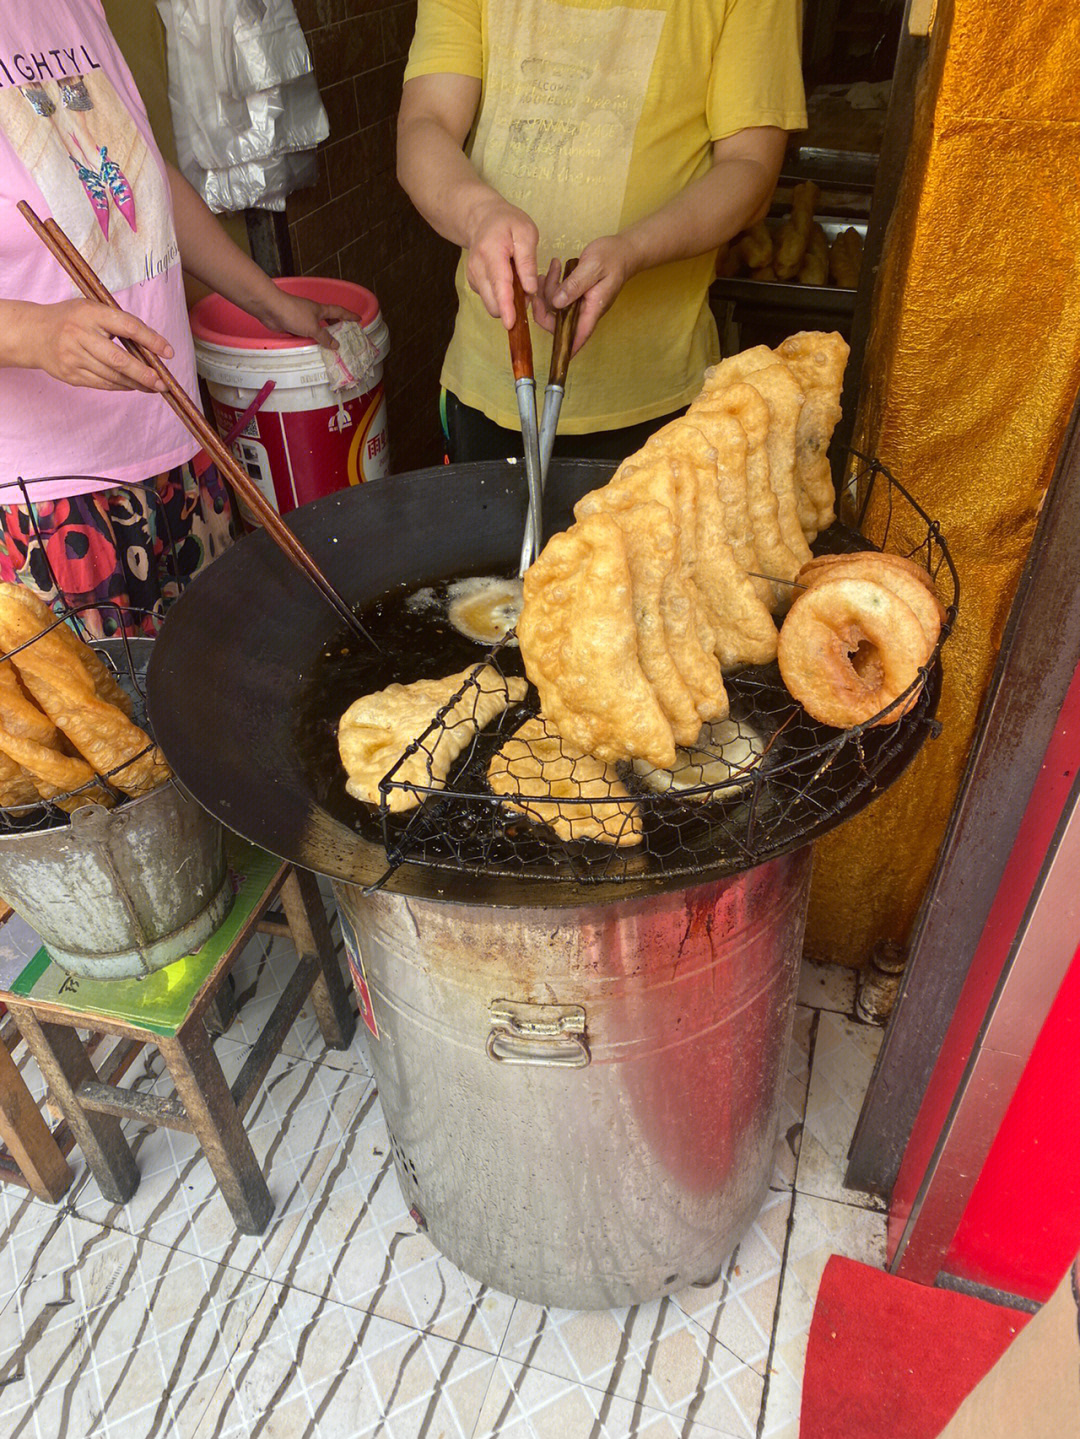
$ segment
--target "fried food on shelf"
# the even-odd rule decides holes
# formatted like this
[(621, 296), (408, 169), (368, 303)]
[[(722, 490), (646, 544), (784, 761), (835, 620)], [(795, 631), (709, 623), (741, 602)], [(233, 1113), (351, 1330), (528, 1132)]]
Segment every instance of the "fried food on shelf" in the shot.
[(681, 469), (678, 475), (669, 458), (659, 455), (640, 467), (623, 465), (609, 484), (584, 496), (575, 507), (576, 519), (603, 510), (618, 517), (619, 511), (649, 504), (662, 506), (671, 517), (676, 539), (676, 561), (664, 581), (661, 593), (661, 609), (667, 646), (683, 680), (692, 692), (701, 723), (726, 717), (728, 704), (719, 663), (714, 652), (716, 639), (707, 605), (695, 579), (697, 517), (696, 483)]
[(827, 283), (829, 276), (829, 247), (827, 238), (821, 225), (814, 221), (811, 227), (806, 252), (797, 274), (797, 282), (804, 285), (823, 286)]
[[(620, 779), (614, 766), (573, 748), (539, 718), (528, 718), (490, 761), (487, 778), (494, 793), (506, 797), (509, 807), (553, 829), (564, 841), (591, 840), (618, 846), (636, 845), (641, 841), (642, 829), (639, 809)], [(558, 801), (589, 801), (578, 803)]]
[(554, 535), (524, 577), (524, 604), (516, 632), (527, 675), (539, 692), (542, 713), (563, 738), (576, 748), (609, 762), (641, 755), (662, 766), (674, 762), (675, 745), (671, 726), (639, 662), (631, 576), (622, 529), (610, 513), (598, 512), (578, 520), (569, 530)]
[[(346, 790), (355, 798), (376, 805), (381, 803), (379, 783), (430, 726), (440, 710), (461, 692), (435, 732), (404, 760), (393, 776), (395, 784), (414, 785), (422, 789), (444, 787), (451, 765), (484, 727), (525, 696), (526, 682), (518, 678), (506, 679), (490, 664), (474, 672), (473, 666), (439, 680), (421, 680), (408, 685), (392, 684), (380, 691), (358, 698), (342, 715), (338, 729), (339, 752), (347, 777)], [(390, 812), (403, 812), (418, 805), (426, 795), (393, 787), (386, 798)]]
[[(46, 607), (27, 602), (27, 592), (19, 585), (4, 584), (0, 586), (0, 647), (7, 652), (15, 651), (11, 659), (23, 686), (74, 748), (98, 774), (108, 775), (115, 786), (133, 798), (149, 792), (172, 775), (160, 752), (116, 704), (99, 696), (95, 676), (85, 661), (85, 646), (63, 625), (55, 625), (55, 617)], [(42, 630), (44, 616), (54, 628)]]
[(899, 557), (869, 551), (813, 561), (800, 572), (799, 583), (805, 586), (794, 603), (781, 631), (778, 657), (783, 683), (814, 719), (839, 729), (869, 722), (893, 723), (915, 703), (920, 689), (879, 721), (873, 717), (894, 703), (918, 678), (919, 669), (928, 663), (938, 639), (945, 612), (926, 572)]
[(839, 287), (852, 289), (857, 288), (862, 256), (862, 239), (858, 231), (853, 227), (848, 227), (836, 235), (829, 250), (828, 263), (829, 273), (835, 284)]
[(832, 435), (841, 414), (840, 396), (850, 348), (838, 332), (799, 332), (783, 341), (774, 353), (785, 363), (804, 392), (805, 402), (799, 415), (795, 452), (795, 487), (800, 516), (809, 540), (832, 524), (835, 518), (835, 495), (828, 455)]
[(754, 270), (770, 265), (774, 254), (774, 244), (772, 234), (763, 219), (755, 224), (743, 233), (739, 241), (742, 258), (749, 269)]
[(796, 275), (801, 265), (808, 245), (814, 212), (820, 195), (820, 188), (813, 181), (806, 181), (796, 186), (793, 192), (791, 212), (780, 231), (773, 262), (777, 277), (783, 281)]

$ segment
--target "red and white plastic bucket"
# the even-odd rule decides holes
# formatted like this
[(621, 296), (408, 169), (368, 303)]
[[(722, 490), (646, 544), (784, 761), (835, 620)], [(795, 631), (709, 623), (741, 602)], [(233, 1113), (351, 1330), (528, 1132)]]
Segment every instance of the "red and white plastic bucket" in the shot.
[(389, 474), (389, 456), (382, 364), (389, 350), (389, 335), (375, 296), (362, 286), (330, 278), (285, 276), (274, 281), (283, 290), (321, 303), (339, 305), (358, 315), (379, 360), (368, 388), (334, 392), (330, 387), (318, 346), (313, 341), (268, 330), (257, 320), (218, 294), (209, 295), (194, 305), (190, 316), (198, 371), (207, 384), (219, 433), (230, 439), (233, 452), (267, 499), (282, 513), (324, 495)]

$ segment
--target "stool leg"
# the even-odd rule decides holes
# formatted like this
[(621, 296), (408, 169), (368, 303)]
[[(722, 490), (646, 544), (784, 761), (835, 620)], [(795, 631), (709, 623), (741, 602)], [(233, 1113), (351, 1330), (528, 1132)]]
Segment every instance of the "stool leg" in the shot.
[(356, 1019), (334, 950), (330, 929), (317, 881), (311, 873), (294, 867), (281, 888), (281, 901), (298, 955), (315, 954), (320, 969), (311, 990), (311, 998), (322, 1035), (328, 1047), (347, 1050), (355, 1034)]
[(0, 1038), (0, 1136), (31, 1191), (40, 1199), (54, 1203), (59, 1201), (72, 1182), (74, 1175), (25, 1083), (4, 1041)]
[(103, 1195), (113, 1203), (124, 1204), (131, 1198), (139, 1184), (139, 1172), (133, 1155), (122, 1133), (119, 1118), (84, 1109), (77, 1092), (83, 1081), (96, 1081), (97, 1074), (77, 1034), (71, 1028), (39, 1021), (30, 1010), (10, 1005), (12, 1014), (73, 1134)]
[(201, 1019), (189, 1020), (174, 1037), (163, 1037), (157, 1042), (193, 1130), (216, 1177), (237, 1227), (244, 1233), (262, 1234), (273, 1212), (273, 1202), (230, 1091)]

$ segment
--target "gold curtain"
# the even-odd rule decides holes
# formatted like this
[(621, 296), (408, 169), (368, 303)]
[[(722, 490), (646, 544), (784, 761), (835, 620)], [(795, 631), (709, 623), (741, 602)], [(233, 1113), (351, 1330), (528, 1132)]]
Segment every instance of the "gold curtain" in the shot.
[(1016, 587), (1080, 382), (1080, 7), (1075, 0), (1042, 0), (1026, 7), (1011, 0), (941, 0), (918, 98), (913, 141), (878, 277), (856, 446), (879, 456), (941, 524), (961, 578), (960, 620), (944, 651), (943, 730), (886, 796), (818, 843), (806, 945), (811, 956), (851, 965), (863, 964), (876, 941), (906, 939), (940, 847)]

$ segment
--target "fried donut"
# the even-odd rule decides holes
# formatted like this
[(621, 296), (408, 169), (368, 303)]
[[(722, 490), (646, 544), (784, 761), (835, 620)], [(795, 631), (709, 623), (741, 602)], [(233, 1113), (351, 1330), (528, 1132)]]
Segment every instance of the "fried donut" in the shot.
[[(780, 633), (777, 658), (785, 687), (815, 720), (838, 729), (868, 723), (914, 684), (927, 657), (927, 638), (914, 610), (888, 588), (864, 579), (828, 578), (803, 591), (791, 606)], [(916, 688), (904, 703), (874, 723), (893, 723), (915, 703), (918, 693)]]
[(811, 561), (800, 572), (795, 583), (810, 588), (828, 578), (863, 579), (876, 583), (893, 592), (913, 610), (920, 622), (927, 640), (925, 663), (936, 645), (945, 616), (945, 611), (928, 572), (912, 561), (871, 550), (840, 556), (828, 557), (830, 562)]

